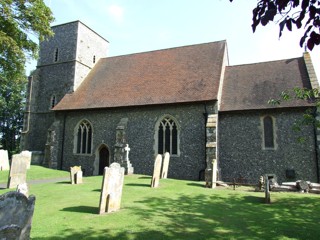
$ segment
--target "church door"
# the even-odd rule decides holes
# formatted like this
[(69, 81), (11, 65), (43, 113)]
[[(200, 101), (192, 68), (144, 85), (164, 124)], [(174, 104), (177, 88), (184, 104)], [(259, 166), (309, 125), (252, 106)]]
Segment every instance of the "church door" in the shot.
[(102, 175), (105, 167), (109, 167), (109, 150), (105, 146), (101, 148), (99, 152), (99, 175)]

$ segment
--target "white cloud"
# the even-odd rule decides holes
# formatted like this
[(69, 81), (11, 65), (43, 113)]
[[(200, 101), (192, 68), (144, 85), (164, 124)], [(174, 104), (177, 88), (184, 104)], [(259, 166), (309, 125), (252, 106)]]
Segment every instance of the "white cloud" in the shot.
[(117, 5), (110, 5), (107, 9), (108, 14), (114, 19), (112, 20), (114, 20), (119, 23), (123, 22), (124, 18), (124, 10), (121, 6)]

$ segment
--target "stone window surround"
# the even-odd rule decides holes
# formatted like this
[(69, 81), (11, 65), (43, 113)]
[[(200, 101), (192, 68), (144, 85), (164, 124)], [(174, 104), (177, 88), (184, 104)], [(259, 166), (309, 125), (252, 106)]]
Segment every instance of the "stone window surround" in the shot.
[(170, 152), (171, 157), (179, 157), (180, 155), (180, 135), (181, 127), (176, 119), (172, 116), (168, 114), (165, 114), (158, 118), (158, 119), (155, 125), (154, 136), (154, 151), (155, 157), (158, 153), (158, 135), (159, 127), (162, 121), (166, 118), (168, 118), (174, 121), (176, 125), (177, 129), (177, 154), (171, 154)]
[[(73, 154), (76, 155), (83, 155), (92, 156), (93, 152), (93, 141), (94, 131), (92, 123), (87, 119), (81, 119), (76, 125), (74, 129), (74, 143)], [(91, 128), (91, 146), (90, 153), (79, 153), (77, 152), (78, 142), (78, 131), (81, 124), (85, 122), (89, 124)]]
[[(260, 117), (261, 127), (262, 135), (261, 133), (262, 139), (262, 150), (277, 150), (278, 146), (276, 139), (277, 139), (276, 130), (276, 118), (273, 116), (267, 114)], [(270, 117), (272, 120), (273, 139), (273, 143), (274, 147), (266, 147), (265, 144), (265, 137), (264, 124), (264, 120), (266, 117)]]

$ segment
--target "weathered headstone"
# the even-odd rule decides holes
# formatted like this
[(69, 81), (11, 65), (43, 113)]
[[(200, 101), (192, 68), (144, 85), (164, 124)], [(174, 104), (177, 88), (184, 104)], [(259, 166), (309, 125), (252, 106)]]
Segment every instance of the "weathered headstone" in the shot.
[(164, 155), (164, 157), (162, 167), (161, 177), (162, 179), (166, 179), (167, 177), (169, 165), (170, 157), (170, 155), (167, 151)]
[(152, 175), (151, 186), (153, 188), (155, 188), (159, 186), (160, 175), (161, 173), (162, 159), (162, 155), (158, 154), (156, 157), (154, 164), (153, 177)]
[(111, 167), (106, 167), (104, 168), (104, 172), (101, 192), (100, 199), (99, 210), (99, 214), (108, 213), (116, 211), (120, 209), (122, 193), (124, 179), (124, 175), (125, 169), (121, 167), (119, 163), (113, 163), (109, 166)]
[(6, 150), (0, 149), (0, 171), (7, 170), (11, 169), (10, 168), (9, 164), (8, 151)]
[(29, 189), (27, 183), (21, 183), (23, 184), (19, 184), (17, 187), (16, 191), (21, 193), (25, 195), (27, 197), (29, 197)]
[(17, 155), (25, 161), (26, 161), (27, 170), (28, 169), (30, 169), (31, 164), (32, 152), (28, 151), (23, 151), (19, 154)]
[(271, 203), (270, 190), (271, 190), (270, 185), (273, 185), (273, 183), (276, 183), (276, 178), (275, 174), (266, 174), (264, 175), (265, 191), (265, 203)]
[(32, 219), (34, 210), (35, 200), (35, 196), (31, 195), (28, 199), (24, 194), (17, 192), (8, 192), (0, 196), (0, 239), (30, 239), (30, 235)]
[(20, 153), (12, 156), (12, 160), (11, 165), (8, 182), (7, 188), (15, 188), (20, 184), (26, 183), (27, 163), (24, 157), (21, 157)]
[(70, 167), (70, 178), (71, 184), (81, 184), (83, 182), (82, 179), (83, 173), (81, 169), (81, 166), (73, 166), (75, 167)]

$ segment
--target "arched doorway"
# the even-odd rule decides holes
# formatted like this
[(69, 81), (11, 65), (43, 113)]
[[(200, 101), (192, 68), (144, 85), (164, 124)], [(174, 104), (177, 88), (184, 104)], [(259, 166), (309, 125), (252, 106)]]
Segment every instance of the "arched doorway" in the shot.
[(99, 151), (99, 170), (98, 175), (102, 175), (105, 167), (109, 167), (110, 163), (109, 162), (109, 151), (107, 147), (106, 146), (102, 146)]

